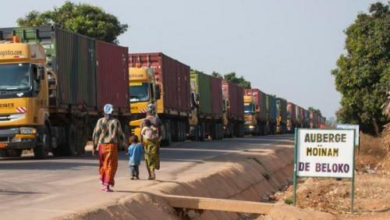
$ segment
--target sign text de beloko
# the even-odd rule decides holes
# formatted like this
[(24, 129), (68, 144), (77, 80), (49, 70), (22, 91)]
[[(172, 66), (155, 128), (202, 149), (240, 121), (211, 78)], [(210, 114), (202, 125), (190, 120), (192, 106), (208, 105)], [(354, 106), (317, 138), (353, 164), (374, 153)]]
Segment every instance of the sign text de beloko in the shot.
[(327, 130), (305, 129), (298, 129), (297, 156), (297, 175), (300, 177), (337, 177), (352, 178), (354, 154), (354, 130)]

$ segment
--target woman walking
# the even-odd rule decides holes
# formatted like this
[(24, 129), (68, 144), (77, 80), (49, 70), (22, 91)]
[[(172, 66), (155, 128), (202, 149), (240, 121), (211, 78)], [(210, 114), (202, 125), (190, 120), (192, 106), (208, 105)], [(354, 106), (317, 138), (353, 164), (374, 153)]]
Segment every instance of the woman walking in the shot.
[(118, 145), (121, 147), (127, 147), (125, 136), (122, 130), (120, 122), (112, 117), (113, 107), (111, 104), (106, 104), (104, 107), (104, 118), (99, 119), (94, 130), (93, 135), (93, 148), (92, 153), (94, 156), (97, 148), (98, 148), (100, 167), (99, 165), (100, 180), (102, 184), (101, 190), (108, 192), (112, 192), (109, 186), (113, 187), (115, 183), (114, 178), (117, 170), (118, 164)]
[[(147, 116), (144, 120), (141, 125), (141, 141), (144, 147), (145, 161), (147, 169), (149, 176), (148, 180), (153, 180), (156, 178), (155, 171), (160, 169), (160, 161), (159, 152), (161, 137), (161, 123), (160, 118), (156, 117), (155, 108), (153, 104), (149, 104), (147, 108)], [(149, 135), (147, 134), (151, 131), (153, 134)]]

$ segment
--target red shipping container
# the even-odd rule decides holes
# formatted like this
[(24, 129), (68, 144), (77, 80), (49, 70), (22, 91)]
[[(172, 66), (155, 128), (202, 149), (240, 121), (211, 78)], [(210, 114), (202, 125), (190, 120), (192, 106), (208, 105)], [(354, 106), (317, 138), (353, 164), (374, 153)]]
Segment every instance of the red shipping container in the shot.
[(96, 41), (96, 51), (97, 73), (97, 101), (99, 110), (102, 110), (104, 105), (108, 103), (113, 104), (115, 109), (120, 109), (121, 112), (126, 113), (130, 113), (129, 102), (129, 79), (128, 62), (127, 64), (128, 56), (128, 48), (115, 45), (100, 41)]
[(296, 108), (295, 104), (294, 104), (290, 102), (288, 102), (287, 105), (287, 118), (291, 120), (291, 122), (295, 124), (297, 122), (296, 115)]
[(162, 53), (138, 53), (134, 54), (129, 54), (129, 67), (137, 67), (138, 63), (140, 67), (149, 68), (153, 68), (155, 72), (157, 82), (161, 89), (161, 93), (163, 100), (163, 109), (157, 109), (158, 113), (168, 113), (171, 111), (190, 112), (190, 96), (191, 92), (190, 83), (190, 67), (176, 60), (169, 57)]
[(211, 77), (211, 83), (212, 89), (211, 87), (212, 95), (212, 110), (213, 114), (217, 117), (221, 117), (223, 113), (223, 105), (222, 86), (222, 79), (214, 77)]
[(255, 88), (253, 89), (244, 89), (244, 93), (249, 96), (253, 95), (254, 100), (254, 104), (259, 108), (260, 112), (258, 113), (256, 113), (256, 118), (260, 120), (265, 121), (266, 119), (266, 100), (263, 100), (263, 92), (260, 90)]
[(244, 109), (243, 97), (244, 93), (244, 89), (241, 87), (233, 83), (224, 80), (223, 82), (222, 80), (222, 89), (224, 98), (229, 101), (230, 107), (230, 117), (234, 119), (242, 120), (243, 119)]

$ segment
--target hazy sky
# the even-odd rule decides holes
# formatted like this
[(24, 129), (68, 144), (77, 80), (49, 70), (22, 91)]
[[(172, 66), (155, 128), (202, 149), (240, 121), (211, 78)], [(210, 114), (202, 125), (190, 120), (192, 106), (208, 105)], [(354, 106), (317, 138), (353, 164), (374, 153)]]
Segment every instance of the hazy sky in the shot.
[[(345, 36), (343, 32), (355, 19), (359, 12), (366, 12), (370, 4), (377, 1), (371, 0), (219, 0), (199, 0), (195, 1), (175, 0), (120, 0), (87, 0), (81, 1), (96, 5), (117, 16), (121, 22), (129, 24), (129, 30), (119, 38), (121, 44), (129, 47), (131, 52), (162, 52), (189, 65), (193, 68), (209, 73), (213, 71), (224, 73), (233, 71), (251, 81), (254, 88), (285, 98), (305, 108), (312, 106), (320, 109), (326, 117), (333, 116), (339, 107), (340, 95), (335, 89), (333, 76), (329, 73), (335, 66), (337, 58), (344, 50)], [(44, 11), (63, 4), (63, 0), (20, 0), (1, 2), (2, 14), (0, 27), (16, 26), (16, 18), (23, 16), (32, 10)]]

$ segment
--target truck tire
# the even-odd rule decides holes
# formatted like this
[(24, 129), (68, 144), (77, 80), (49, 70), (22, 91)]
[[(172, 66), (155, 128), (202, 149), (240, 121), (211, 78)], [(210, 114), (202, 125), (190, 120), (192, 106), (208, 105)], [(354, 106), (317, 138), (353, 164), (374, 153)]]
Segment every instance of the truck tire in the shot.
[(205, 127), (204, 123), (201, 123), (199, 127), (199, 141), (201, 141), (201, 142), (205, 140)]
[(184, 121), (181, 121), (180, 124), (181, 125), (180, 128), (180, 141), (182, 142), (186, 140), (186, 125)]
[(43, 159), (47, 158), (49, 152), (51, 148), (51, 135), (50, 128), (46, 125), (44, 129), (43, 128), (43, 132), (40, 136), (39, 141), (33, 150), (34, 152), (34, 157), (37, 159)]
[(63, 155), (66, 156), (71, 156), (75, 155), (76, 149), (75, 138), (76, 134), (75, 133), (77, 132), (75, 128), (75, 126), (71, 125), (66, 128), (66, 140), (67, 144), (64, 146), (63, 151)]
[(170, 146), (170, 145), (172, 141), (171, 128), (169, 122), (168, 122), (163, 125), (164, 127), (165, 137), (161, 142), (161, 146)]
[(37, 159), (43, 159), (47, 158), (48, 154), (49, 153), (45, 150), (43, 145), (41, 144), (37, 144), (33, 150), (34, 152), (34, 157)]

